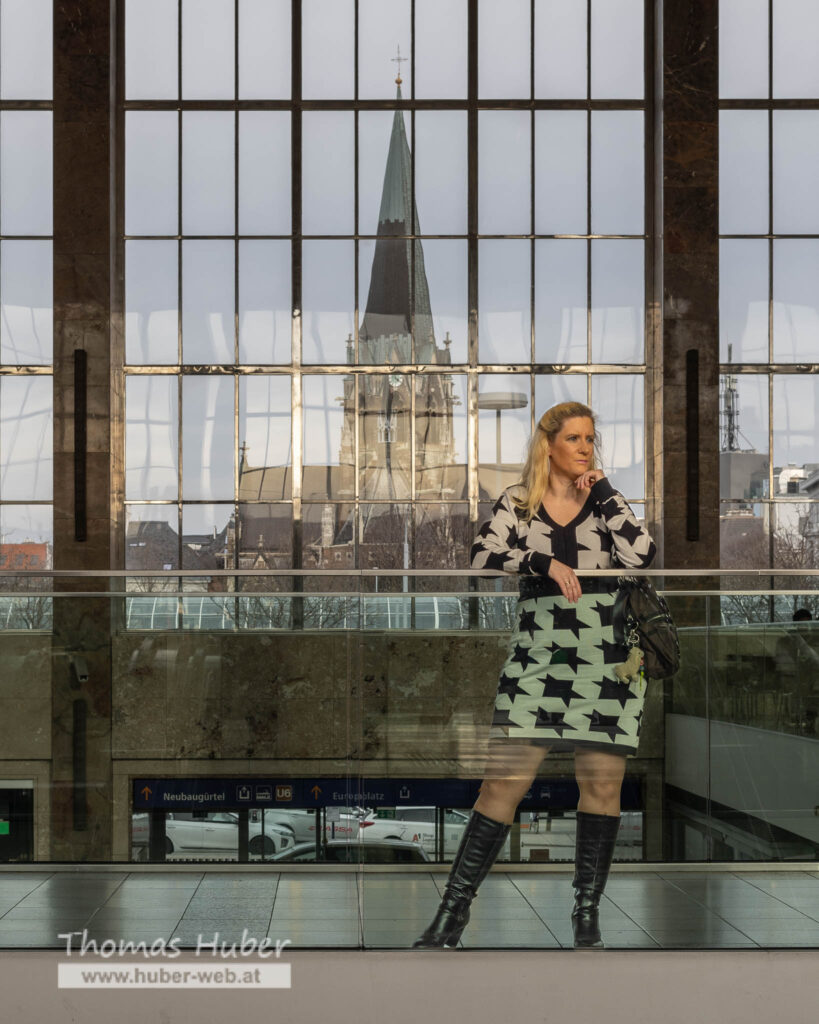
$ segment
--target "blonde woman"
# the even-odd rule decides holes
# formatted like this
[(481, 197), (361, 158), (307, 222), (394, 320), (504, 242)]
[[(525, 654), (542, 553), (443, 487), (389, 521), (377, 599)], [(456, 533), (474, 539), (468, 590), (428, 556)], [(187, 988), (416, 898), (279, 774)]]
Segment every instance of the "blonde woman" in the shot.
[(547, 752), (573, 750), (579, 790), (572, 921), (575, 947), (601, 946), (597, 909), (607, 879), (619, 825), (620, 792), (628, 754), (636, 754), (644, 701), (643, 681), (621, 682), (613, 670), (626, 659), (626, 650), (613, 636), (612, 613), (617, 585), (615, 577), (578, 578), (574, 570), (622, 566), (634, 570), (650, 565), (656, 546), (627, 503), (596, 465), (597, 433), (594, 413), (582, 403), (561, 403), (543, 414), (532, 437), (520, 484), (507, 488), (495, 503), (489, 520), (481, 526), (471, 552), (472, 566), (519, 574), (520, 595), (513, 632), (495, 698), (487, 771), (459, 847), (435, 918), (412, 948), (436, 948), (456, 946), (469, 918), (469, 905), (506, 840), (519, 802), (531, 785)]

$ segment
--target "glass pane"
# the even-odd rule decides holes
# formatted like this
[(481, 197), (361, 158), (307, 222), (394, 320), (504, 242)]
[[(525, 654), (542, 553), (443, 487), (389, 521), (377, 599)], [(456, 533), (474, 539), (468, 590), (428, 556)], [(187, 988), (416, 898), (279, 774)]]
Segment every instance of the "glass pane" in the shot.
[(428, 239), (421, 242), (429, 291), (434, 336), (436, 344), (435, 361), (446, 363), (466, 362), (468, 346), (468, 312), (467, 245), (465, 241)]
[(586, 240), (536, 240), (535, 246), (535, 362), (575, 364), (587, 362), (588, 347), (587, 244)]
[[(356, 539), (354, 506), (350, 504), (320, 503), (306, 503), (302, 506), (303, 516), (303, 567), (313, 569), (341, 569), (355, 566), (355, 543)], [(343, 625), (345, 604), (344, 599), (324, 599), (324, 608), (314, 609), (318, 620), (326, 620), (337, 626)], [(322, 590), (345, 589), (349, 586), (349, 579), (327, 577), (321, 581), (309, 579), (305, 580), (306, 589), (316, 589), (316, 583)]]
[(507, 487), (518, 481), (524, 464), (532, 427), (531, 422), (530, 396), (531, 379), (529, 375), (483, 374), (478, 377), (478, 481), (480, 497), (494, 499)]
[(421, 231), (428, 234), (466, 234), (467, 228), (467, 116), (465, 111), (420, 111), (415, 115), (415, 183), (417, 212)]
[(773, 4), (773, 97), (778, 98), (816, 98), (819, 94), (819, 69), (815, 60), (819, 42), (819, 22), (815, 3), (810, 0), (776, 0)]
[[(354, 121), (352, 112), (306, 111), (303, 116), (303, 233), (308, 234), (352, 234), (354, 229)], [(332, 159), (328, 161), (328, 154), (332, 154)]]
[(256, 375), (239, 377), (239, 499), (278, 500), (291, 498), (291, 379), (289, 375)]
[(811, 239), (785, 239), (774, 241), (773, 312), (773, 362), (816, 362), (819, 347), (819, 298), (816, 287), (819, 276), (819, 241)]
[[(126, 515), (125, 569), (143, 570), (154, 569), (168, 571), (179, 567), (178, 505), (144, 504), (125, 505)], [(136, 577), (129, 581), (129, 589), (148, 591), (159, 589), (160, 583), (149, 577)], [(168, 581), (174, 589), (177, 580)]]
[(720, 377), (720, 499), (741, 499), (747, 503), (768, 496), (768, 377), (761, 375), (731, 375)]
[(768, 96), (768, 22), (769, 0), (719, 0), (719, 95), (723, 98), (762, 98)]
[[(360, 509), (359, 537), (359, 567), (364, 568), (398, 569), (411, 567), (410, 554), (410, 537), (412, 526), (412, 507), (408, 504), (363, 504)], [(409, 628), (409, 602), (389, 603), (389, 599), (372, 598), (370, 627), (393, 628)], [(383, 581), (384, 589), (400, 590), (404, 581), (399, 578), (388, 578)]]
[(591, 270), (592, 292), (592, 362), (605, 363), (641, 363), (644, 359), (645, 290), (644, 275), (644, 244), (642, 240), (594, 240), (592, 244), (592, 266)]
[(53, 382), (50, 376), (3, 377), (0, 381), (0, 499), (5, 501), (18, 500), (50, 500), (52, 496), (53, 452)]
[(639, 111), (594, 111), (592, 115), (592, 159), (591, 204), (592, 232), (596, 234), (643, 234), (645, 210), (643, 113)]
[(346, 241), (305, 241), (303, 245), (303, 327), (302, 360), (307, 363), (339, 363), (352, 362), (352, 354), (348, 359), (354, 328), (354, 243)]
[(785, 479), (780, 478), (783, 472), (789, 468), (804, 469), (807, 477), (807, 464), (811, 464), (810, 473), (814, 472), (819, 461), (819, 423), (816, 418), (819, 405), (819, 377), (785, 374), (773, 376), (773, 441), (774, 487), (775, 493), (787, 492), (787, 480), (792, 475), (785, 472)]
[(415, 0), (415, 98), (467, 98), (467, 0)]
[(531, 115), (525, 111), (479, 111), (479, 229), (482, 234), (520, 234), (529, 232), (531, 225), (531, 193), (530, 164), (531, 142)]
[[(0, 505), (0, 568), (7, 570), (19, 568), (29, 570), (53, 568), (53, 510), (51, 505)], [(43, 589), (51, 589), (51, 580), (30, 580), (31, 589), (43, 584)], [(14, 585), (19, 587), (23, 581), (17, 580)], [(9, 583), (7, 579), (1, 589)]]
[(0, 226), (3, 235), (49, 235), (53, 232), (52, 172), (53, 156), (52, 133), (52, 113), (48, 111), (18, 111), (4, 110), (0, 115)]
[(815, 185), (819, 174), (819, 111), (799, 110), (774, 111), (773, 120), (774, 145), (773, 150), (773, 229), (775, 233), (802, 234), (819, 232), (819, 194)]
[(535, 231), (539, 234), (585, 234), (587, 229), (587, 114), (583, 111), (536, 111), (535, 117)]
[(355, 25), (354, 0), (302, 0), (302, 94), (305, 99), (353, 98), (354, 93), (354, 31)]
[(612, 485), (628, 499), (643, 499), (645, 495), (644, 461), (644, 379), (642, 375), (592, 375), (591, 382), (592, 409), (596, 413), (601, 442), (602, 467), (610, 478)]
[(232, 499), (234, 492), (234, 382), (232, 376), (183, 376), (182, 409), (182, 444), (183, 460), (182, 479), (183, 497), (188, 500), (205, 499)]
[(234, 182), (235, 165), (234, 112), (208, 111), (187, 111), (183, 113), (182, 174), (182, 234), (234, 234), (234, 211), (235, 207)]
[(416, 377), (415, 388), (416, 497), (423, 499), (440, 499), (467, 498), (467, 414), (468, 406), (466, 375), (438, 374), (424, 374)]
[(531, 11), (531, 0), (506, 0), (502, 5), (492, 0), (478, 0), (478, 90), (481, 98), (529, 98), (531, 94), (530, 73), (531, 59), (530, 15)]
[(591, 0), (591, 95), (595, 98), (640, 99), (644, 97), (644, 0)]
[(125, 273), (125, 310), (126, 364), (176, 364), (178, 360), (178, 245), (177, 241), (132, 240), (126, 242)]
[(51, 0), (4, 0), (0, 7), (0, 98), (7, 100), (48, 100), (52, 98), (52, 78), (53, 6)]
[(125, 89), (126, 99), (176, 99), (178, 95), (178, 5), (164, 0), (126, 0), (125, 13)]
[(53, 348), (53, 255), (51, 241), (6, 241), (0, 242), (0, 363), (20, 365), (42, 365), (51, 363)]
[[(373, 373), (359, 379), (359, 445), (360, 497), (368, 499), (399, 499), (411, 497), (411, 437), (411, 376), (404, 374), (377, 374)], [(388, 567), (381, 563), (374, 563), (383, 567)]]
[(719, 208), (720, 232), (724, 234), (753, 233), (766, 233), (768, 229), (768, 114), (764, 111), (733, 111), (720, 111), (719, 120), (720, 143), (719, 148)]
[(290, 0), (239, 0), (239, 99), (279, 99), (289, 98), (291, 94), (291, 15), (292, 5)]
[(243, 364), (262, 364), (289, 363), (291, 358), (291, 245), (290, 241), (246, 240), (239, 243), (239, 362)]
[(719, 294), (720, 326), (720, 359), (724, 362), (768, 362), (768, 243), (764, 240), (747, 240), (725, 239), (720, 242)]
[(326, 498), (350, 498), (354, 496), (355, 408), (353, 377), (306, 375), (302, 377), (304, 436), (302, 495), (306, 501)]
[(535, 379), (535, 403), (534, 416), (536, 423), (547, 410), (560, 403), (572, 401), (588, 404), (588, 376), (584, 374), (536, 374)]
[(182, 0), (182, 98), (187, 99), (232, 99), (235, 95), (235, 35), (235, 0)]
[[(432, 570), (465, 569), (470, 568), (470, 553), (476, 530), (470, 521), (468, 503), (433, 503), (415, 505), (414, 567)], [(468, 628), (468, 607), (465, 602), (452, 598), (416, 598), (416, 629)], [(418, 577), (415, 582), (417, 590), (463, 589), (463, 579), (430, 578)]]
[[(279, 569), (292, 567), (292, 507), (288, 504), (254, 504), (239, 504), (238, 557), (238, 568), (253, 569)], [(246, 591), (279, 589), (282, 582), (291, 582), (290, 576), (283, 581), (274, 577), (243, 577), (238, 580), (239, 589)], [(266, 601), (255, 609), (248, 607), (248, 616), (266, 606)]]
[(126, 499), (147, 500), (176, 499), (178, 490), (178, 409), (177, 376), (126, 376)]
[(534, 29), (535, 97), (552, 99), (583, 98), (587, 97), (587, 6), (585, 2), (558, 0), (540, 0), (535, 5)]
[(126, 111), (125, 232), (130, 235), (153, 234), (176, 235), (178, 231), (178, 114), (174, 111)]
[(183, 309), (182, 323), (183, 343), (183, 362), (190, 364), (233, 364), (235, 359), (234, 336), (234, 243), (230, 241), (204, 240), (200, 241), (182, 241), (182, 287)]
[(382, 234), (403, 234), (412, 232), (411, 216), (408, 208), (411, 178), (408, 132), (409, 114), (405, 122), (403, 113), (387, 111), (368, 111), (359, 113), (359, 232), (363, 234), (376, 234), (383, 216)]
[[(358, 66), (358, 94), (360, 98), (390, 98), (395, 95), (396, 85), (395, 81), (400, 68), (400, 76), (403, 80), (402, 92), (407, 99), (411, 96), (411, 79), (412, 75), (409, 58), (411, 50), (410, 0), (358, 0), (359, 23), (358, 32), (359, 45)], [(390, 63), (397, 55), (397, 47), (400, 47), (401, 57), (407, 58), (406, 63)]]
[(531, 359), (531, 317), (530, 313), (531, 291), (531, 248), (529, 242), (516, 240), (486, 240), (479, 243), (479, 360), (485, 363), (529, 363)]
[[(182, 569), (228, 569), (234, 567), (235, 539), (234, 506), (230, 504), (184, 504), (182, 514)], [(233, 581), (223, 578), (211, 579), (206, 583), (190, 578), (183, 582), (184, 589), (219, 591), (232, 588)]]
[(287, 234), (291, 231), (292, 194), (291, 189), (290, 114), (282, 111), (240, 111), (239, 116), (239, 232), (244, 235)]

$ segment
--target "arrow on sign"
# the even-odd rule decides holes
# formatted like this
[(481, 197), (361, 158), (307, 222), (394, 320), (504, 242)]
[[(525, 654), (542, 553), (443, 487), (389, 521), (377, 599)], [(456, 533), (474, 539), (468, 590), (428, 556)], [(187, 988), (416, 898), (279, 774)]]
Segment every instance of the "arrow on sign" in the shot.
[(318, 795), (321, 793), (321, 788), (317, 784), (309, 790), (314, 794), (314, 799), (318, 799)]
[(145, 800), (147, 800), (153, 791), (147, 785), (140, 791), (143, 795)]

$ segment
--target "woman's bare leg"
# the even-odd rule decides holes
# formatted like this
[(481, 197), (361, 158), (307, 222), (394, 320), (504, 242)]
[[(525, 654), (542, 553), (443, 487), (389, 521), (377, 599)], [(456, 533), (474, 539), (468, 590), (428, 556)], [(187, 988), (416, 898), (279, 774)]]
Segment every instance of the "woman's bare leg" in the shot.
[(578, 810), (588, 813), (616, 816), (620, 814), (620, 797), (626, 764), (626, 756), (602, 751), (594, 751), (586, 749), (575, 749), (575, 775), (580, 791)]
[(549, 748), (532, 744), (498, 742), (490, 743), (486, 771), (474, 809), (496, 821), (511, 824), (520, 801), (530, 787)]

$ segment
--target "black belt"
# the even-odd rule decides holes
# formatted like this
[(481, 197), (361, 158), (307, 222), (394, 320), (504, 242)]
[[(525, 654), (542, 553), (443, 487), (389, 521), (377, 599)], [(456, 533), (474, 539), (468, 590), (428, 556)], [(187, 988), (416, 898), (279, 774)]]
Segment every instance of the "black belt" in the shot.
[[(520, 576), (519, 581), (520, 600), (525, 600), (539, 597), (552, 596), (561, 596), (562, 592), (558, 584), (551, 577), (535, 576)], [(611, 593), (617, 590), (619, 585), (617, 577), (583, 577), (578, 577), (582, 593)]]

